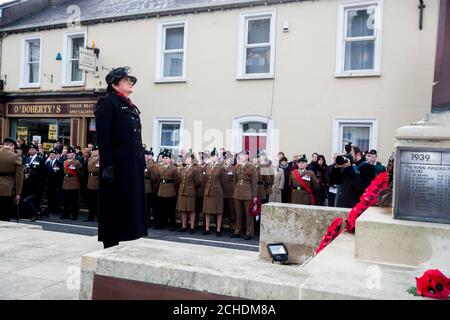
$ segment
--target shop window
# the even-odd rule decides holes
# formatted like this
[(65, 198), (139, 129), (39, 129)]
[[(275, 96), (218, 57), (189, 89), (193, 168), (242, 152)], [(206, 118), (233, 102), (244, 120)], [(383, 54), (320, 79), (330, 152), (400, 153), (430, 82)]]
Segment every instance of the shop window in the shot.
[(53, 146), (58, 140), (66, 145), (70, 145), (70, 134), (71, 128), (70, 119), (48, 119), (26, 118), (20, 119), (13, 119), (11, 123), (11, 129), (10, 136), (16, 139), (23, 138), (28, 145), (34, 140), (48, 146), (51, 144)]

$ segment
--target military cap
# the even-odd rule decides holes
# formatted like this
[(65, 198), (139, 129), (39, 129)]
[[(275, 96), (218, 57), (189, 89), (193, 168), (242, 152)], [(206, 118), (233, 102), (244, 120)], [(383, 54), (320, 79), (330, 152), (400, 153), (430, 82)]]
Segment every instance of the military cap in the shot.
[(153, 148), (150, 148), (149, 155), (155, 156), (154, 155)]
[(306, 155), (304, 155), (298, 159), (298, 162), (302, 162), (307, 163), (308, 161)]
[(74, 147), (68, 147), (67, 150), (68, 153), (76, 153), (76, 151)]
[(170, 150), (166, 149), (162, 152), (162, 155), (165, 159), (165, 157), (172, 158), (172, 154)]
[(256, 157), (258, 158), (262, 156), (266, 156), (266, 154), (265, 150), (257, 150), (257, 152)]
[(223, 154), (223, 158), (226, 159), (233, 159), (234, 156), (233, 155), (231, 152), (232, 151), (225, 151)]
[(211, 156), (219, 156), (219, 154), (216, 148), (214, 148), (211, 153)]
[(189, 152), (184, 155), (184, 157), (183, 161), (186, 161), (187, 158), (191, 158), (194, 162), (195, 158), (195, 154), (192, 151), (192, 149), (190, 149)]
[(108, 86), (110, 86), (115, 82), (122, 79), (123, 78), (128, 77), (132, 82), (134, 86), (137, 81), (137, 78), (133, 76), (130, 76), (131, 68), (129, 67), (118, 67), (120, 68), (116, 68), (109, 72), (105, 79)]
[(250, 154), (249, 150), (244, 150), (238, 153), (240, 154), (237, 155), (245, 155), (249, 156)]
[(377, 155), (377, 150), (373, 149), (369, 151), (368, 154), (375, 155)]
[(32, 145), (29, 145), (28, 149), (30, 150), (31, 149), (39, 150), (38, 146), (34, 144), (30, 144)]
[(56, 149), (53, 148), (49, 150), (49, 154), (53, 154), (52, 153), (54, 154), (58, 154), (57, 153)]
[(10, 143), (14, 144), (15, 148), (17, 148), (17, 143), (14, 139), (10, 138), (5, 138), (3, 142), (4, 144), (6, 143)]

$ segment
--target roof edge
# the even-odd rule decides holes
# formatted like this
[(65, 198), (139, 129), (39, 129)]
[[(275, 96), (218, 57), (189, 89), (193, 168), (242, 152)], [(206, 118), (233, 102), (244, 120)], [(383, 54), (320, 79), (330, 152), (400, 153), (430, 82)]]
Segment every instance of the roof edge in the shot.
[[(192, 5), (170, 9), (164, 9), (118, 16), (110, 16), (81, 20), (81, 25), (89, 25), (101, 23), (109, 23), (133, 20), (138, 20), (164, 16), (188, 14), (210, 12), (224, 10), (241, 9), (247, 7), (257, 7), (301, 2), (310, 1), (321, 1), (319, 0), (260, 0), (256, 1), (248, 1), (236, 3), (218, 4), (204, 4)], [(17, 27), (9, 27), (0, 28), (1, 37), (2, 36), (19, 33), (34, 32), (45, 30), (58, 29), (67, 27), (67, 23), (59, 22), (55, 24), (44, 24), (32, 26), (28, 25)]]

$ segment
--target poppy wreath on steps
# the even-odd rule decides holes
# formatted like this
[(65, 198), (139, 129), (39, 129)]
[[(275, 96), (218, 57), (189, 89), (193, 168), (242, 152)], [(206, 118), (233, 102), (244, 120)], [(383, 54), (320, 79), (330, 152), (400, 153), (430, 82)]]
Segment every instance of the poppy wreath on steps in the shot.
[(319, 247), (316, 251), (314, 255), (315, 256), (318, 254), (336, 238), (343, 232), (342, 224), (344, 219), (340, 217), (333, 220), (326, 233), (323, 238)]
[(378, 200), (378, 196), (381, 191), (385, 189), (389, 188), (389, 177), (387, 171), (379, 175), (375, 178), (362, 196), (361, 195), (360, 201), (350, 212), (346, 221), (346, 231), (350, 233), (354, 233), (356, 225), (356, 220), (369, 208), (377, 204)]
[(441, 272), (437, 269), (433, 270), (429, 270), (424, 273), (422, 277), (418, 278), (416, 277), (417, 288), (417, 292), (420, 296), (425, 297), (436, 299), (441, 299), (446, 300), (450, 299), (450, 278), (448, 278)]

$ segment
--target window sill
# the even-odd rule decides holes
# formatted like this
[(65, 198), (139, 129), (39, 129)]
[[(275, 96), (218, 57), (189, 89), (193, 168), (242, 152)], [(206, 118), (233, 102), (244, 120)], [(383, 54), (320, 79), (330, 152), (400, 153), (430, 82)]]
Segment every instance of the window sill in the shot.
[(31, 85), (21, 85), (20, 84), (19, 89), (39, 89), (41, 87), (40, 84), (33, 85), (29, 84)]
[(78, 87), (82, 87), (86, 84), (83, 82), (75, 82), (73, 83), (65, 83), (61, 84), (62, 89), (63, 88)]
[(379, 77), (381, 76), (381, 72), (377, 71), (355, 71), (353, 72), (346, 72), (336, 73), (335, 76), (337, 78), (344, 78), (363, 77)]
[(257, 74), (253, 75), (240, 75), (236, 77), (236, 80), (272, 80), (274, 79), (274, 75), (272, 74)]
[(185, 78), (160, 78), (162, 79), (157, 79), (153, 82), (157, 84), (160, 83), (183, 83), (187, 82), (187, 79)]

